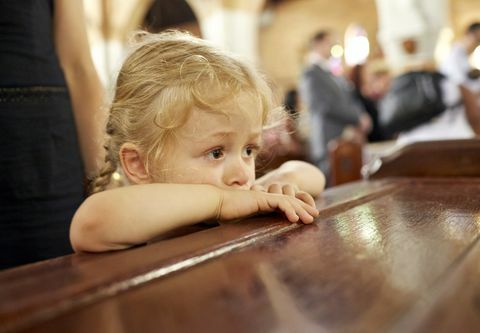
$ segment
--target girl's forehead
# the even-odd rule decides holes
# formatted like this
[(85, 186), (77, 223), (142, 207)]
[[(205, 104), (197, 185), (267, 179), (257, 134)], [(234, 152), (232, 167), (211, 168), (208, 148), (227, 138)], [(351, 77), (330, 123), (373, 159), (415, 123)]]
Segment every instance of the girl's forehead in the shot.
[(219, 111), (203, 110), (196, 108), (194, 108), (191, 113), (190, 117), (185, 124), (185, 128), (189, 129), (206, 130), (210, 128), (214, 129), (218, 129), (218, 127), (226, 127), (224, 128), (232, 127), (233, 129), (248, 128), (256, 129), (257, 128), (262, 128), (262, 117), (261, 113), (250, 109), (246, 110), (238, 109), (229, 109), (225, 111)]
[(249, 112), (243, 112), (240, 110), (229, 110), (229, 112), (209, 111), (194, 108), (191, 113), (189, 118), (185, 124), (178, 131), (176, 136), (180, 139), (185, 139), (189, 141), (197, 141), (201, 142), (205, 140), (215, 139), (221, 139), (227, 136), (230, 136), (250, 138), (254, 136), (261, 135), (262, 129), (262, 118), (260, 112), (255, 113)]
[(222, 119), (223, 116), (224, 121), (236, 121), (243, 120), (253, 124), (262, 121), (264, 110), (259, 96), (251, 92), (240, 92), (242, 93), (233, 94), (219, 103), (212, 104), (209, 110), (202, 110), (194, 107), (191, 114), (200, 114), (203, 112), (208, 117), (217, 114)]

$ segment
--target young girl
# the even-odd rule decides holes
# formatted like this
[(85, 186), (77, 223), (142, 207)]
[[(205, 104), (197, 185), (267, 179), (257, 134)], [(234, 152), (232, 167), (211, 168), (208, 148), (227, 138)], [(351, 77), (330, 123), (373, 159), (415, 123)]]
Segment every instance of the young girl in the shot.
[[(255, 158), (261, 146), (262, 129), (271, 117), (271, 92), (265, 81), (251, 68), (233, 56), (220, 51), (201, 40), (184, 33), (171, 31), (160, 34), (142, 34), (137, 47), (126, 60), (118, 76), (116, 90), (107, 125), (106, 166), (94, 183), (94, 193), (78, 209), (71, 224), (70, 237), (74, 250), (95, 252), (122, 249), (147, 242), (172, 229), (209, 220), (233, 220), (261, 212), (282, 211), (290, 222), (311, 223), (318, 214), (312, 195), (316, 195), (324, 189), (324, 175), (312, 165), (298, 161), (289, 161), (274, 171), (255, 181)], [(131, 186), (105, 190), (116, 167), (121, 167)]]

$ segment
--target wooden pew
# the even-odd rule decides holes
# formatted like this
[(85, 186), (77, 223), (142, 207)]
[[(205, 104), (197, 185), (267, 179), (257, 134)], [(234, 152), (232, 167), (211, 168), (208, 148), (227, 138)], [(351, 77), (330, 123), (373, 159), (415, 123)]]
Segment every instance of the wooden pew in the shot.
[(363, 163), (362, 148), (361, 144), (353, 140), (342, 138), (338, 138), (329, 142), (328, 146), (330, 169), (330, 185), (335, 186), (362, 179), (361, 170)]
[[(0, 272), (0, 332), (386, 332), (480, 332), (480, 265), (480, 202), (479, 141), (457, 141), (438, 144), (422, 143), (397, 155), (401, 162), (385, 158), (381, 167), (371, 173), (373, 180), (361, 181), (329, 189), (316, 201), (322, 213), (312, 225), (289, 224), (281, 215), (267, 215), (211, 228), (181, 237), (157, 242), (129, 250), (97, 255), (73, 255)], [(463, 151), (456, 157), (468, 177), (457, 170), (453, 172), (438, 164), (439, 156), (451, 156), (456, 151)], [(411, 164), (402, 159), (403, 153), (421, 158), (420, 172), (413, 172)]]
[(368, 171), (370, 179), (401, 176), (406, 177), (480, 177), (480, 140), (449, 140), (447, 141), (433, 141), (417, 142), (400, 148), (394, 152), (377, 160), (373, 161)]

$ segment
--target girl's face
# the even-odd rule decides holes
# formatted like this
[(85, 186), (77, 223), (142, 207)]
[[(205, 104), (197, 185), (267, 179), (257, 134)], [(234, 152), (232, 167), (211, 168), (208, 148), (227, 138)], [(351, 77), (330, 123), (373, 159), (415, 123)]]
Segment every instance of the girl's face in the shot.
[(185, 125), (178, 130), (176, 143), (171, 152), (161, 164), (162, 176), (162, 182), (192, 184), (210, 184), (222, 188), (230, 188), (249, 189), (255, 182), (255, 158), (260, 148), (262, 131), (261, 112), (257, 112), (259, 106), (243, 97), (238, 104), (242, 105), (242, 109), (232, 106), (228, 111), (228, 115), (195, 109)]

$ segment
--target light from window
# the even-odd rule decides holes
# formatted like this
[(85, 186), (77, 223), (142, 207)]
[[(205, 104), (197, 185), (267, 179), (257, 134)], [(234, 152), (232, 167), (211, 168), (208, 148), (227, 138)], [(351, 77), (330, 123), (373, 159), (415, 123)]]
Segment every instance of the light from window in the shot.
[(480, 46), (478, 46), (474, 51), (472, 55), (471, 62), (474, 67), (480, 70)]
[(354, 66), (359, 64), (363, 64), (366, 60), (369, 54), (370, 50), (369, 41), (367, 37), (367, 34), (364, 28), (356, 24), (351, 24), (347, 29), (345, 33), (345, 61), (348, 66)]

